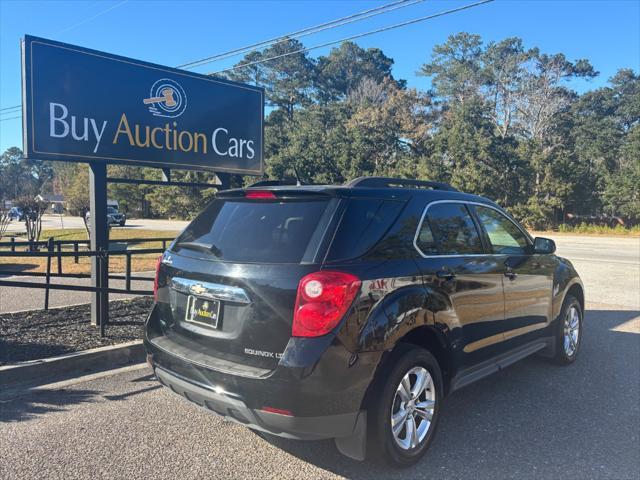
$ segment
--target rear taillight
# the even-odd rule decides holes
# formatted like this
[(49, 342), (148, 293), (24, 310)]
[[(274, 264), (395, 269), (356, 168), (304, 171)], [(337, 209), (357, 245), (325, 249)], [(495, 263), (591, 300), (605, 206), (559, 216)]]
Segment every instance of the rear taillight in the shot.
[(309, 274), (301, 279), (298, 288), (293, 320), (292, 335), (296, 337), (313, 337), (325, 335), (335, 328), (351, 305), (361, 286), (360, 278), (348, 273), (332, 271), (322, 271)]
[(157, 301), (158, 297), (158, 288), (159, 276), (160, 268), (162, 263), (163, 255), (162, 255), (158, 257), (156, 264), (155, 271), (155, 275), (153, 287), (153, 295), (154, 301)]
[(250, 191), (246, 192), (245, 197), (245, 198), (252, 199), (275, 199), (276, 195), (271, 191), (265, 190), (267, 191), (261, 190), (253, 190), (255, 191)]

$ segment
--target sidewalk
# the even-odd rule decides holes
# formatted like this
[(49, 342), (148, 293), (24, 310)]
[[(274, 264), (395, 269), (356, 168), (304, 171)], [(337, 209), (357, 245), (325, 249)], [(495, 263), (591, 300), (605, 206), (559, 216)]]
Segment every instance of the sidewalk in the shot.
[[(35, 310), (44, 309), (45, 289), (0, 286), (0, 314), (28, 310)], [(84, 292), (50, 289), (49, 308), (89, 303), (91, 299), (91, 292)], [(90, 285), (90, 279), (84, 278), (51, 278), (51, 284)], [(44, 277), (16, 276), (4, 276), (0, 275), (0, 279), (40, 283), (45, 283)], [(153, 281), (138, 281), (132, 280), (131, 289), (144, 290), (153, 290)], [(110, 287), (125, 289), (125, 280), (110, 280)], [(117, 300), (134, 297), (134, 295), (116, 294), (111, 294), (108, 300)], [(142, 276), (152, 278), (155, 272), (134, 272), (131, 276)]]

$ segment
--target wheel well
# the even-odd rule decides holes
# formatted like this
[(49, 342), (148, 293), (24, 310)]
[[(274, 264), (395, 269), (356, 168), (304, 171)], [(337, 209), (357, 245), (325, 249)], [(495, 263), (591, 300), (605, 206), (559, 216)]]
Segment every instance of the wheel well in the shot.
[(380, 386), (380, 382), (387, 378), (387, 373), (394, 364), (397, 358), (402, 355), (409, 345), (414, 345), (428, 350), (437, 360), (442, 372), (445, 394), (448, 392), (450, 383), (453, 373), (453, 367), (454, 363), (449, 349), (444, 339), (439, 338), (439, 333), (431, 327), (427, 326), (422, 326), (414, 329), (398, 340), (392, 349), (384, 353), (371, 382), (365, 393), (362, 403), (362, 408), (367, 409)]
[(567, 292), (567, 295), (571, 295), (573, 296), (577, 299), (580, 304), (583, 314), (584, 314), (585, 307), (585, 303), (584, 294), (582, 287), (578, 284), (577, 283), (573, 285), (572, 285)]
[(453, 362), (451, 354), (445, 340), (441, 338), (439, 333), (429, 326), (422, 326), (412, 330), (402, 337), (394, 349), (397, 349), (400, 344), (412, 344), (428, 350), (436, 359), (441, 369), (446, 392), (448, 389), (450, 380), (453, 374)]

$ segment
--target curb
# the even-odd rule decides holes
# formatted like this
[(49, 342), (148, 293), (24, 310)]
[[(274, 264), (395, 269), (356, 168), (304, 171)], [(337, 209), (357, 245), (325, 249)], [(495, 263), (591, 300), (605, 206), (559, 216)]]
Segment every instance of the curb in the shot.
[(24, 384), (35, 386), (75, 377), (85, 374), (89, 371), (94, 372), (114, 369), (128, 364), (144, 362), (147, 356), (141, 339), (131, 342), (115, 345), (102, 347), (64, 355), (0, 367), (0, 390)]

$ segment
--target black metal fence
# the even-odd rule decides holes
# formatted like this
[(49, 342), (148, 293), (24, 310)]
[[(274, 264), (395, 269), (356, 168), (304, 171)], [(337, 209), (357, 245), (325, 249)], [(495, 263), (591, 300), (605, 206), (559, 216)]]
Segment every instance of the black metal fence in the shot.
[[(109, 240), (109, 251), (89, 251), (89, 240), (55, 240), (51, 238), (46, 241), (31, 242), (27, 241), (16, 241), (12, 238), (9, 242), (0, 242), (0, 258), (46, 258), (46, 265), (45, 272), (33, 272), (4, 268), (0, 263), (0, 276), (24, 276), (45, 278), (45, 283), (9, 280), (0, 277), (0, 286), (32, 288), (45, 289), (44, 304), (44, 311), (49, 309), (50, 290), (61, 290), (91, 292), (99, 292), (105, 290), (109, 293), (119, 294), (152, 295), (153, 290), (132, 289), (132, 281), (153, 281), (154, 277), (132, 276), (132, 257), (137, 255), (156, 254), (161, 255), (166, 249), (167, 243), (173, 241), (173, 238), (145, 238), (121, 240)], [(97, 257), (108, 258), (115, 256), (125, 256), (125, 269), (124, 274), (108, 274), (109, 279), (125, 280), (125, 288), (104, 288), (87, 285), (51, 284), (51, 278), (91, 278), (90, 273), (64, 273), (62, 258), (72, 257), (75, 263), (79, 263), (79, 259), (83, 257)], [(143, 243), (161, 243), (163, 248), (140, 248), (130, 249), (129, 246)], [(55, 259), (57, 266), (53, 272), (52, 264)], [(101, 333), (104, 334), (104, 325), (101, 325)]]

